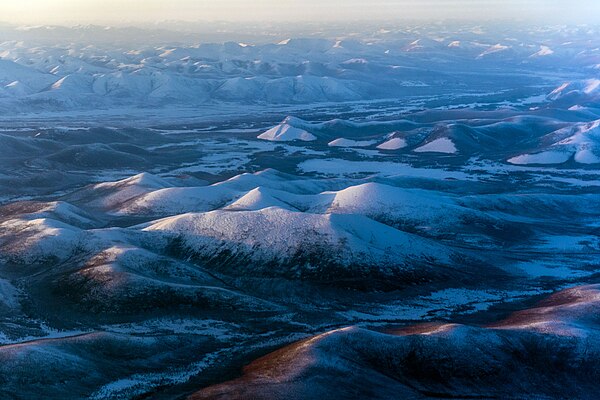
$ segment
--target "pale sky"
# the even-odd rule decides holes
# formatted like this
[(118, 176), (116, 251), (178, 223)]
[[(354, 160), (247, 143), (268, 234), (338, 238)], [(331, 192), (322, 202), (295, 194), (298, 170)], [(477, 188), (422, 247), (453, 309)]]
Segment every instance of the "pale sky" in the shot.
[(413, 18), (454, 19), (468, 18), (505, 19), (541, 19), (556, 22), (600, 22), (600, 0), (370, 0), (218, 0), (0, 0), (0, 20), (8, 23), (29, 24), (50, 23), (54, 24), (101, 23), (117, 24), (135, 22), (151, 22), (169, 20), (198, 21), (212, 20), (235, 21), (303, 21), (387, 19)]

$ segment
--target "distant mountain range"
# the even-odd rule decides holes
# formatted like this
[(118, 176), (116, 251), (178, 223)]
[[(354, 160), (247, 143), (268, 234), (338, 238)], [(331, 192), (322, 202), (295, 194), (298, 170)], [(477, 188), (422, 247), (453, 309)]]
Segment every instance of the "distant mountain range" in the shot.
[[(306, 104), (394, 99), (435, 94), (470, 92), (487, 98), (492, 93), (514, 89), (516, 83), (538, 95), (547, 93), (566, 82), (564, 76), (592, 78), (600, 65), (596, 50), (587, 46), (595, 31), (579, 26), (550, 33), (543, 29), (515, 30), (511, 37), (466, 26), (455, 32), (444, 33), (413, 28), (376, 30), (368, 37), (359, 39), (333, 31), (332, 38), (278, 39), (270, 34), (246, 43), (229, 41), (212, 44), (207, 43), (208, 38), (190, 31), (176, 31), (139, 28), (89, 26), (65, 27), (39, 26), (35, 27), (1, 27), (5, 39), (0, 45), (0, 108), (4, 113), (67, 110), (85, 110), (136, 107), (157, 107), (182, 104), (198, 106), (219, 102), (237, 104)], [(591, 80), (587, 85), (569, 82), (551, 94), (550, 99), (576, 102), (596, 91)], [(563, 40), (567, 29), (571, 40), (568, 44)], [(499, 78), (504, 74), (512, 76), (510, 82)]]

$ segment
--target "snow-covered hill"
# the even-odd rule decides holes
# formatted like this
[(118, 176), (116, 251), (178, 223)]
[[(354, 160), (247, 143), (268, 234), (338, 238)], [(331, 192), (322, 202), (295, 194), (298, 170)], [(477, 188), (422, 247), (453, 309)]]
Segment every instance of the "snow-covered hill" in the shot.
[(572, 397), (585, 398), (598, 387), (598, 381), (589, 379), (599, 365), (595, 355), (600, 345), (597, 312), (599, 305), (599, 287), (595, 285), (572, 288), (558, 293), (533, 308), (517, 312), (505, 320), (483, 327), (444, 323), (418, 325), (381, 331), (355, 327), (337, 329), (303, 340), (258, 359), (246, 367), (241, 378), (202, 390), (191, 397), (196, 400), (209, 399), (284, 398), (298, 399), (334, 396), (341, 399), (362, 398), (382, 399), (395, 397), (428, 399), (442, 397), (465, 398), (474, 396), (511, 398), (536, 396), (542, 398)]
[(258, 139), (273, 141), (292, 141), (296, 140), (305, 141), (313, 141), (317, 139), (312, 133), (294, 125), (299, 125), (298, 120), (288, 117), (280, 124), (259, 135)]
[(536, 151), (531, 153), (516, 156), (508, 160), (510, 163), (522, 165), (527, 164), (561, 164), (571, 160), (580, 164), (596, 164), (600, 163), (600, 120), (596, 120), (588, 123), (579, 123), (556, 131), (540, 138), (540, 144)]
[(350, 282), (366, 273), (373, 276), (393, 276), (414, 275), (416, 267), (423, 273), (431, 262), (448, 263), (451, 252), (445, 248), (413, 235), (401, 232), (363, 217), (343, 215), (321, 215), (296, 212), (274, 207), (270, 207), (256, 211), (223, 212), (217, 211), (201, 214), (187, 214), (158, 221), (146, 227), (145, 231), (162, 232), (171, 237), (182, 239), (183, 250), (205, 261), (228, 259), (216, 268), (225, 271), (237, 271), (254, 276), (276, 276), (329, 282), (337, 275), (341, 282)]

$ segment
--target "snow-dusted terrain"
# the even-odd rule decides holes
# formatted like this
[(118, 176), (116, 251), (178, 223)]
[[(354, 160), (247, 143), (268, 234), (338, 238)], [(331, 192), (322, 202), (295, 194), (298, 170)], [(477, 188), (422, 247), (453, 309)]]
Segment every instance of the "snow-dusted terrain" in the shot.
[(412, 326), (381, 329), (367, 329), (355, 326), (332, 330), (299, 342), (256, 360), (245, 368), (242, 378), (206, 389), (194, 395), (190, 399), (224, 399), (237, 398), (252, 399), (363, 398), (470, 398), (474, 396), (487, 398), (592, 398), (598, 375), (598, 311), (600, 295), (598, 284), (573, 288), (559, 292), (533, 308), (517, 312), (505, 319), (483, 327), (451, 323), (431, 323)]
[[(231, 27), (215, 27), (211, 35), (209, 25), (196, 35), (184, 29), (171, 31), (167, 30), (81, 26), (70, 28), (0, 26), (0, 109), (3, 113), (138, 108), (160, 108), (171, 105), (202, 106), (217, 102), (237, 104), (314, 104), (320, 102), (370, 101), (378, 99), (404, 99), (408, 96), (441, 96), (458, 97), (477, 94), (476, 102), (507, 100), (509, 91), (523, 98), (542, 94), (540, 87), (561, 86), (549, 95), (557, 101), (598, 100), (597, 51), (591, 43), (598, 36), (594, 27), (561, 27), (550, 30), (545, 27), (514, 28), (514, 37), (504, 35), (504, 26), (481, 27), (465, 25), (450, 26), (442, 33), (437, 26), (414, 25), (404, 26), (363, 26), (361, 35), (349, 35), (335, 25), (323, 30), (320, 37), (290, 38), (284, 35), (299, 35), (284, 28), (277, 36), (265, 37), (261, 27), (239, 27), (231, 33)], [(246, 36), (264, 36), (251, 42), (229, 41), (231, 37), (240, 37), (244, 31)], [(214, 44), (199, 39), (220, 34), (222, 43)], [(510, 68), (510, 81), (497, 78)]]
[(121, 399), (152, 398), (267, 399), (350, 398), (594, 398), (598, 390), (598, 278), (600, 250), (600, 94), (598, 28), (591, 26), (362, 25), (357, 27), (323, 26), (318, 34), (268, 27), (248, 27), (244, 35), (218, 24), (201, 31), (169, 25), (159, 28), (49, 27), (0, 27), (0, 179), (0, 398)]

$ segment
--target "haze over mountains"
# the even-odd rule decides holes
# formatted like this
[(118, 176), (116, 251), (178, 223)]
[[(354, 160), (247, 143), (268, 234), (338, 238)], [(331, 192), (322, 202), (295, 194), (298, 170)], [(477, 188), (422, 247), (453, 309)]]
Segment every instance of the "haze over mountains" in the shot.
[[(563, 84), (583, 85), (583, 96), (598, 92), (578, 81), (593, 77), (598, 67), (597, 50), (590, 45), (598, 31), (588, 27), (563, 27), (549, 32), (543, 28), (504, 32), (497, 25), (487, 29), (470, 25), (458, 25), (457, 31), (436, 31), (427, 26), (416, 25), (407, 27), (371, 28), (366, 37), (341, 32), (334, 27), (319, 37), (292, 39), (281, 36), (255, 42), (251, 32), (248, 42), (205, 43), (213, 37), (191, 32), (159, 31), (137, 28), (108, 28), (97, 26), (63, 27), (2, 27), (5, 42), (1, 43), (0, 106), (4, 113), (129, 108), (133, 107), (158, 108), (170, 105), (196, 106), (219, 103), (248, 104), (302, 104), (406, 98), (410, 96), (478, 94), (481, 101), (518, 88), (520, 96), (545, 94)], [(503, 69), (513, 71), (510, 81), (497, 78)], [(222, 37), (231, 35), (225, 28)], [(157, 39), (164, 42), (155, 46)]]
[(196, 25), (126, 28), (2, 25), (0, 49), (0, 339), (0, 398), (106, 399), (307, 399), (316, 397), (357, 398), (594, 398), (598, 392), (598, 274), (600, 250), (600, 57), (599, 28), (593, 25), (431, 24), (316, 24), (301, 28), (249, 27), (244, 35), (227, 23), (212, 23), (199, 32)]

